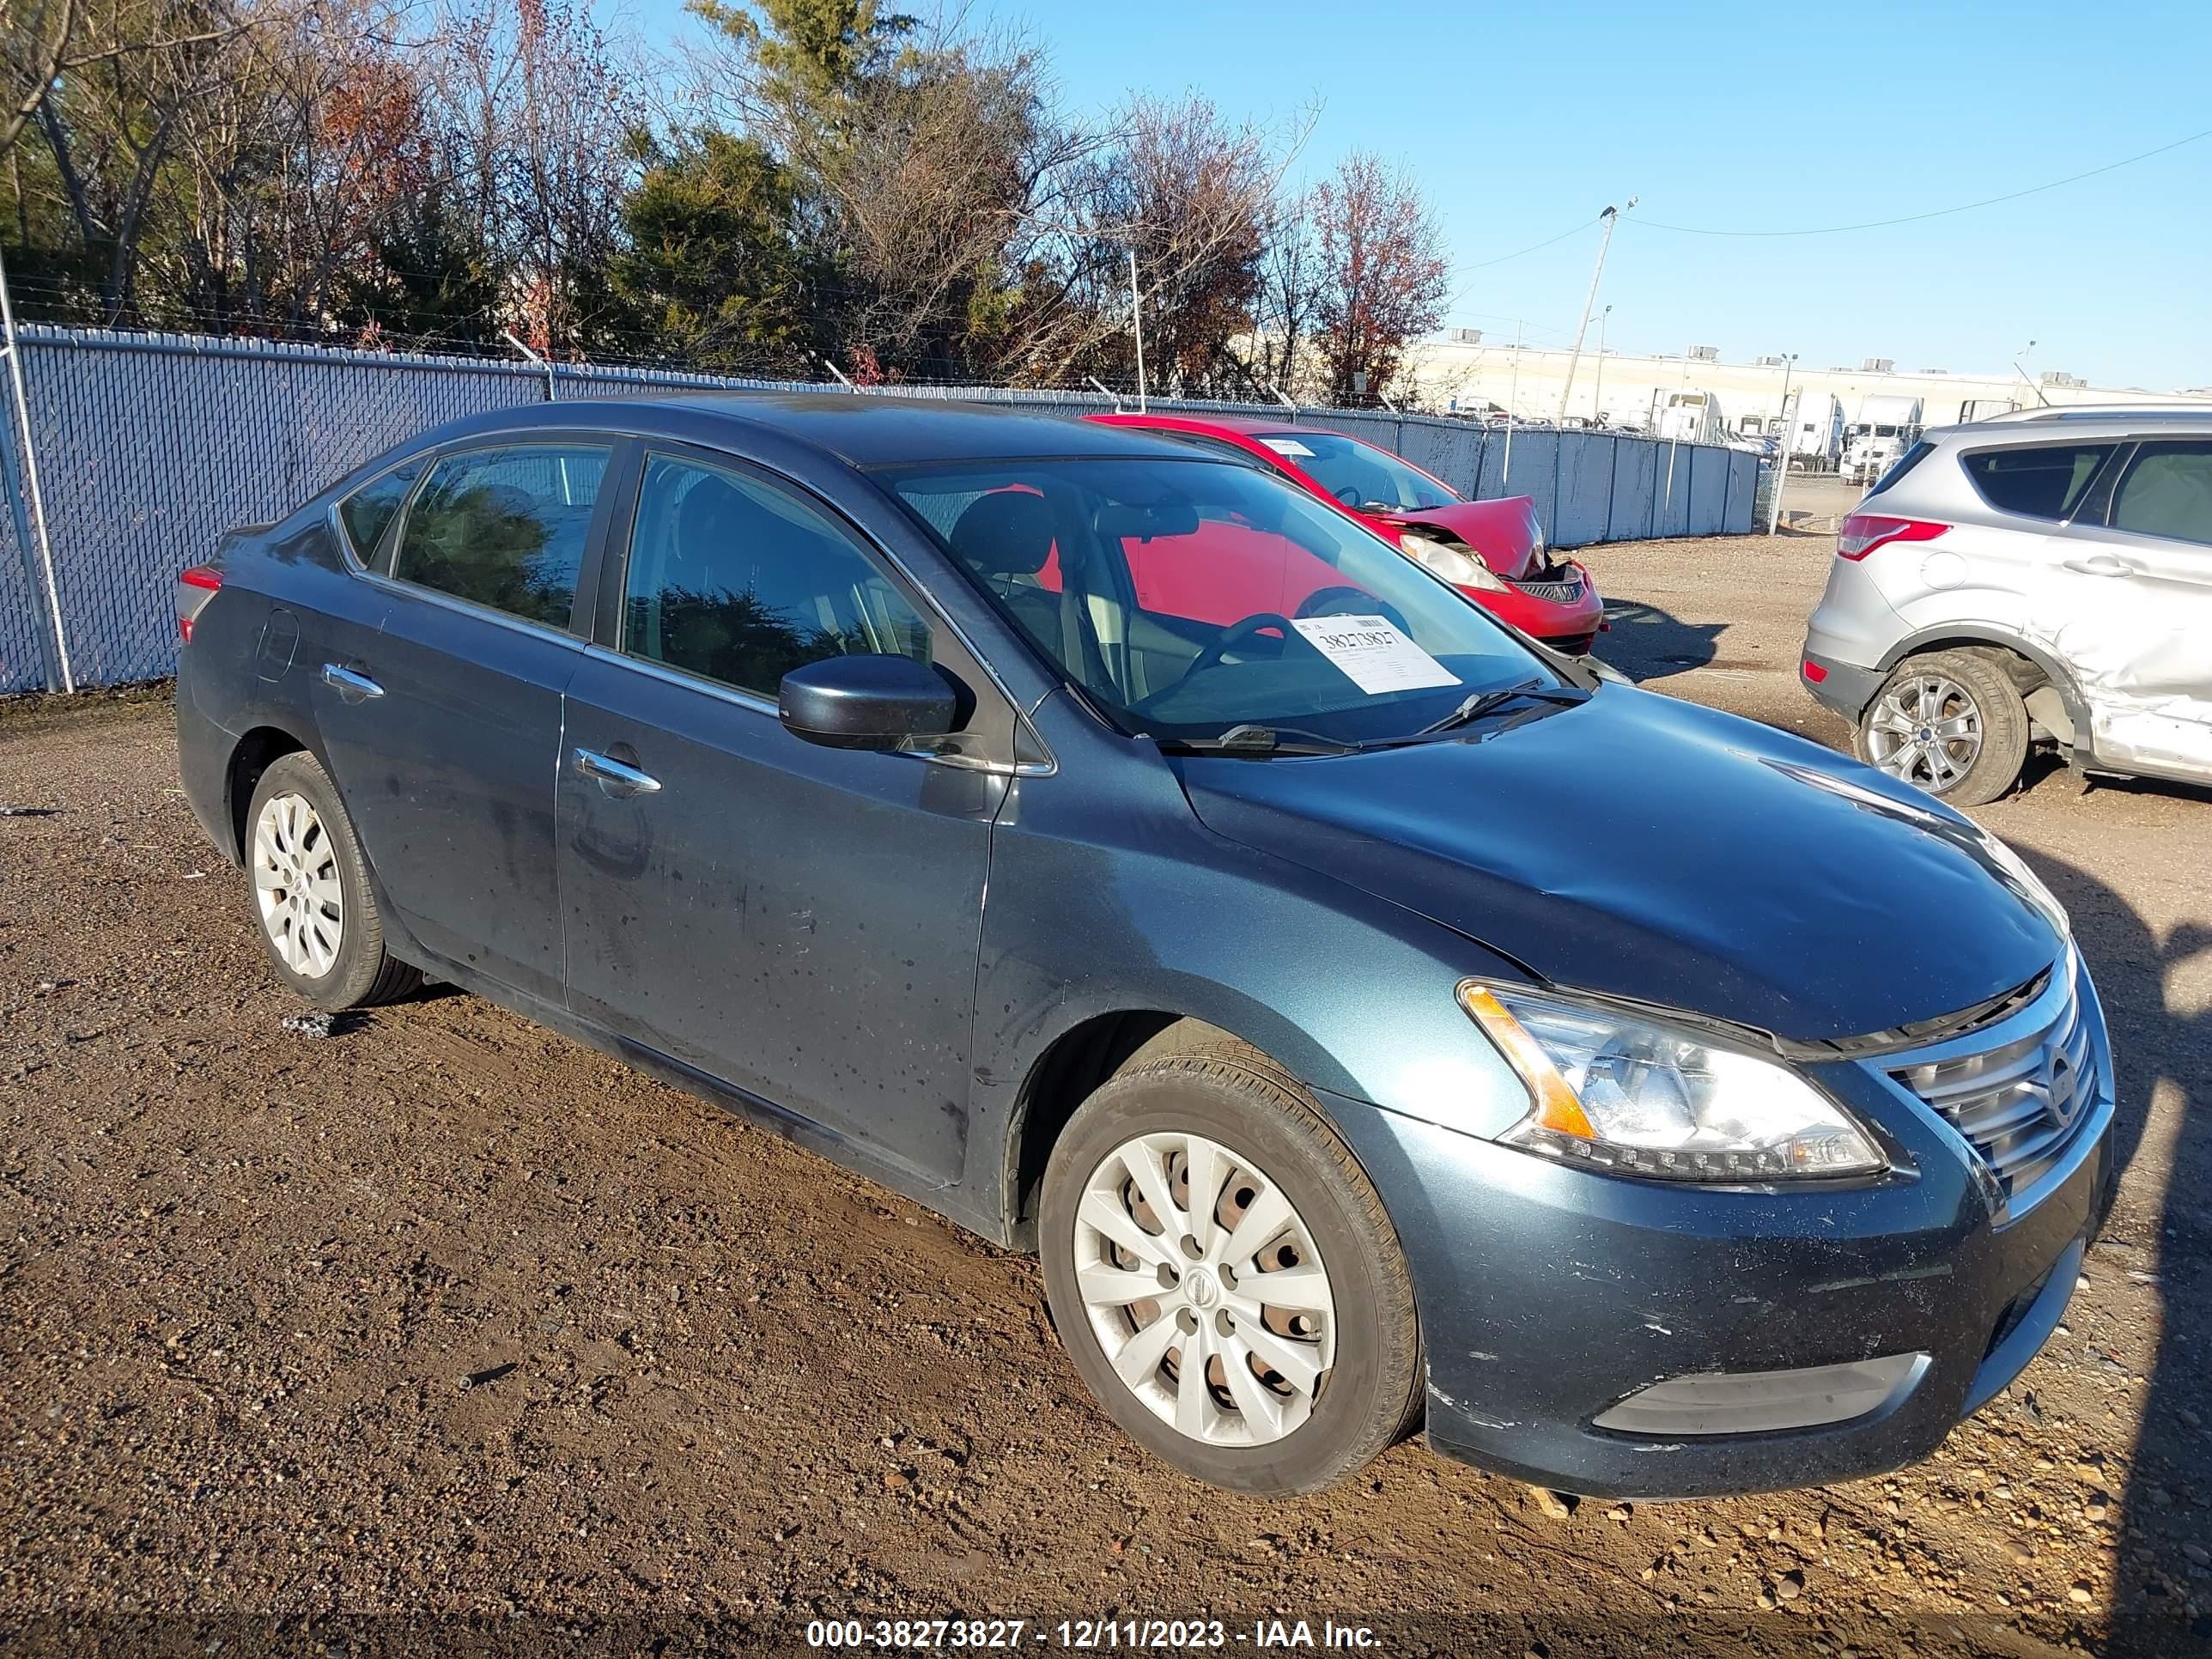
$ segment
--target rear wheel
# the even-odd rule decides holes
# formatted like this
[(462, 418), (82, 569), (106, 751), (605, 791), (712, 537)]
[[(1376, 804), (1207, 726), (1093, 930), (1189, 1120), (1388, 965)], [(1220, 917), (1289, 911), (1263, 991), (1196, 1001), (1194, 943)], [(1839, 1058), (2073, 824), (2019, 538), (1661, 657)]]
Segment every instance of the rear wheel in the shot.
[(271, 965), (290, 988), (319, 1008), (336, 1012), (388, 1001), (413, 992), (422, 983), (419, 971), (385, 951), (381, 926), (358, 841), (335, 788), (313, 756), (298, 751), (279, 757), (262, 774), (248, 809), (245, 846), (256, 921)]
[(1360, 1468), (1403, 1434), (1423, 1397), (1419, 1339), (1404, 1257), (1379, 1197), (1346, 1148), (1291, 1083), (1264, 1057), (1240, 1048), (1144, 1060), (1104, 1085), (1080, 1108), (1055, 1146), (1042, 1183), (1041, 1235), (1044, 1274), (1060, 1337), (1097, 1400), (1133, 1438), (1195, 1477), (1238, 1491), (1315, 1491)]
[(1911, 658), (1898, 666), (1860, 719), (1854, 745), (1860, 759), (1955, 805), (1977, 805), (1996, 800), (2017, 781), (2027, 756), (2030, 720), (2020, 690), (2002, 666), (1984, 655), (1966, 651), (1945, 651)]

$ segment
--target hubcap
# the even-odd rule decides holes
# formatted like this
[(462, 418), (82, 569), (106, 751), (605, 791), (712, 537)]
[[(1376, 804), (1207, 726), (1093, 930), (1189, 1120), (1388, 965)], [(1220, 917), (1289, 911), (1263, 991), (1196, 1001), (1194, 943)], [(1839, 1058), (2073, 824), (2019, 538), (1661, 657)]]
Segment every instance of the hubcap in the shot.
[(270, 797), (257, 818), (252, 840), (252, 877), (258, 912), (266, 934), (282, 963), (305, 978), (320, 978), (331, 970), (343, 939), (343, 904), (333, 843), (313, 807), (302, 795), (289, 793)]
[(1941, 793), (1959, 783), (1977, 760), (1984, 743), (1982, 713), (1972, 695), (1955, 681), (1939, 674), (1922, 674), (1900, 680), (1883, 691), (1869, 719), (1868, 733), (1869, 757), (1883, 771), (1932, 793)]
[(1159, 1419), (1191, 1439), (1215, 1444), (1250, 1445), (1280, 1440), (1306, 1422), (1334, 1364), (1335, 1333), (1331, 1285), (1310, 1231), (1277, 1184), (1241, 1155), (1202, 1137), (1164, 1132), (1133, 1139), (1103, 1158), (1090, 1176), (1077, 1215), (1073, 1244), (1078, 1287), (1091, 1327), (1121, 1382)]

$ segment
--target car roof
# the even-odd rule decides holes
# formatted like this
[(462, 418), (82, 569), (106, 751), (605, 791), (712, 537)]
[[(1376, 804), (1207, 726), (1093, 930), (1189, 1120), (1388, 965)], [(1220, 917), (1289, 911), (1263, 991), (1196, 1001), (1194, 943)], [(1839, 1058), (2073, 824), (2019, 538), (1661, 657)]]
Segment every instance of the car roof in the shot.
[(1923, 436), (1932, 442), (1984, 437), (2075, 439), (2086, 437), (2126, 437), (2151, 428), (2212, 434), (2212, 402), (2196, 405), (2069, 405), (2019, 410), (1977, 422), (1931, 428)]
[(1014, 404), (995, 404), (857, 393), (689, 392), (673, 391), (544, 404), (477, 416), (446, 429), (448, 437), (520, 425), (578, 425), (659, 434), (678, 427), (766, 433), (817, 449), (860, 468), (931, 462), (1071, 457), (1189, 456), (1188, 450), (1160, 440)]
[(1225, 415), (1206, 411), (1170, 410), (1142, 412), (1121, 410), (1089, 416), (1091, 423), (1142, 430), (1151, 427), (1185, 429), (1213, 430), (1245, 436), (1278, 435), (1294, 436), (1305, 432), (1320, 432), (1336, 436), (1352, 436), (1325, 427), (1270, 418)]

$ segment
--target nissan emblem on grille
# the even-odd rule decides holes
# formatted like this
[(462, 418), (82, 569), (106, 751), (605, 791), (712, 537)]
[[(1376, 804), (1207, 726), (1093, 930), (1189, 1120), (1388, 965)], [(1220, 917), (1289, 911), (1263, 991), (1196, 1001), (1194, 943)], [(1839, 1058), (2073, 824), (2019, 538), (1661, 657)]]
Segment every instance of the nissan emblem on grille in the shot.
[(2063, 991), (2039, 1000), (2045, 1012), (2024, 1035), (2004, 1036), (2035, 1017), (2027, 1011), (1998, 1023), (1988, 1048), (1900, 1068), (1893, 1075), (1949, 1121), (1977, 1152), (2008, 1198), (2034, 1202), (2037, 1183), (2063, 1157), (2086, 1103), (2097, 1097), (2088, 1031), (2075, 999)]

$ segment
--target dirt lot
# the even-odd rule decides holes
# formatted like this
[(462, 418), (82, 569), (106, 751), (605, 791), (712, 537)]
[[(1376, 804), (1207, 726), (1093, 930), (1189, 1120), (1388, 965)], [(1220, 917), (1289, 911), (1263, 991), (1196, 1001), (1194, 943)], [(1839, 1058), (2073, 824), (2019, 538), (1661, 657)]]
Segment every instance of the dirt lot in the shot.
[[(249, 932), (240, 883), (204, 843), (176, 791), (165, 703), (0, 711), (0, 805), (39, 810), (0, 821), (0, 1647), (241, 1651), (420, 1647), (628, 1652), (800, 1640), (814, 1614), (1285, 1617), (1375, 1623), (1392, 1651), (1570, 1653), (2212, 1652), (2206, 1119), (2212, 1094), (2212, 796), (2046, 775), (1985, 813), (2068, 900), (2105, 994), (2121, 1064), (2123, 1195), (2060, 1334), (2017, 1384), (1925, 1464), (1890, 1479), (1790, 1496), (1670, 1505), (1589, 1504), (1551, 1520), (1525, 1489), (1402, 1446), (1343, 1491), (1279, 1504), (1218, 1495), (1140, 1457), (1089, 1402), (1050, 1336), (1035, 1269), (718, 1112), (473, 1000), (449, 994), (385, 1010), (328, 1042), (295, 1036)], [(1794, 683), (1792, 648), (1829, 554), (1821, 538), (1790, 537), (1595, 549), (1589, 560), (1620, 605), (1601, 653), (1666, 691), (1838, 740)]]

